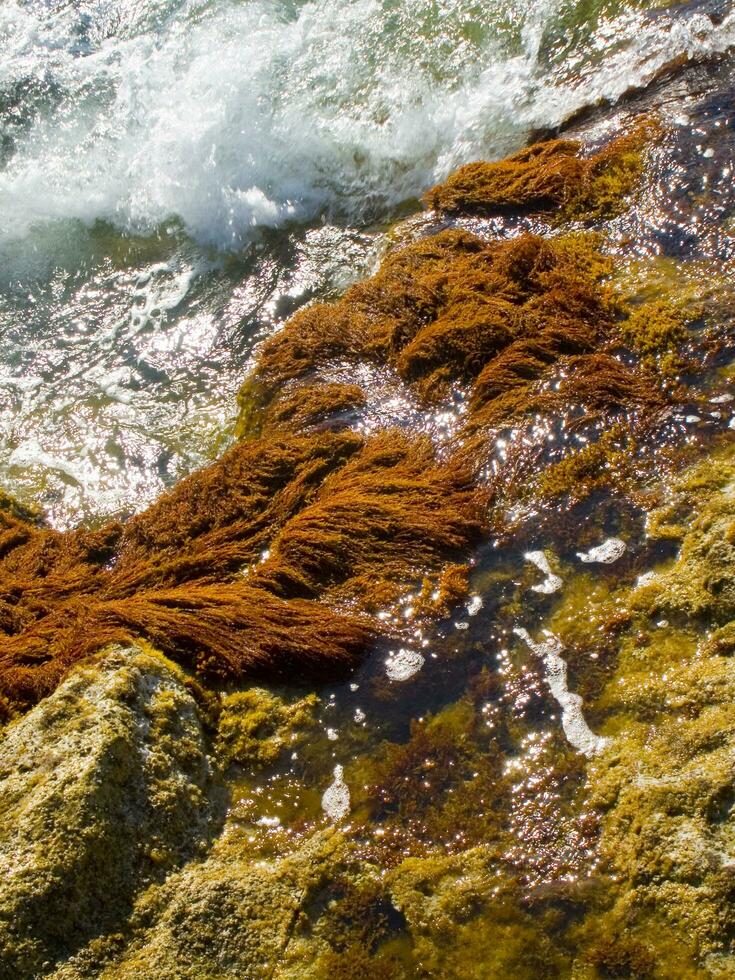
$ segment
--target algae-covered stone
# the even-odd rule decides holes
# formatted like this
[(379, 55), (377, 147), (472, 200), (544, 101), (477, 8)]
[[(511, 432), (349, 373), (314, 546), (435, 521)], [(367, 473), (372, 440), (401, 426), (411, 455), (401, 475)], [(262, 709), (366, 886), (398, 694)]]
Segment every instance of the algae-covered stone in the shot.
[(286, 747), (293, 749), (314, 723), (314, 711), (320, 700), (315, 694), (310, 694), (292, 704), (263, 688), (252, 688), (246, 691), (234, 693), (224, 698), (219, 722), (217, 748), (223, 759), (246, 765), (260, 767), (274, 763)]
[(726, 447), (692, 469), (679, 481), (666, 505), (649, 517), (649, 532), (653, 537), (682, 539), (680, 554), (675, 565), (660, 575), (636, 596), (635, 605), (639, 608), (661, 613), (682, 615), (715, 625), (724, 625), (735, 618), (735, 455)]
[(522, 910), (513, 894), (512, 881), (492, 848), (476, 847), (454, 856), (439, 855), (427, 859), (409, 858), (392, 873), (389, 880), (393, 901), (406, 917), (420, 971), (413, 975), (441, 978), (458, 977), (476, 980), (499, 977), (512, 977), (516, 980), (535, 980), (566, 975), (568, 965), (564, 951), (555, 947), (532, 917)]
[[(281, 962), (302, 913), (326, 879), (334, 874), (342, 842), (340, 835), (327, 830), (314, 835), (290, 857), (270, 862), (254, 861), (240, 838), (224, 834), (206, 860), (190, 864), (159, 887), (152, 887), (137, 906), (131, 924), (135, 938), (120, 960), (97, 975), (107, 980), (130, 980), (150, 976), (162, 980), (219, 980), (225, 978), (257, 980), (279, 976)], [(57, 980), (76, 978), (84, 973), (60, 972)]]
[[(649, 522), (652, 529), (663, 529), (663, 537), (678, 533), (683, 538), (678, 558), (647, 584), (627, 592), (633, 623), (620, 645), (616, 668), (595, 706), (607, 717), (607, 733), (615, 737), (608, 750), (591, 764), (588, 774), (591, 804), (603, 812), (599, 853), (612, 877), (607, 911), (589, 916), (580, 939), (585, 965), (574, 976), (607, 976), (628, 964), (621, 976), (729, 977), (735, 975), (735, 750), (735, 663), (730, 655), (735, 604), (735, 555), (728, 531), (735, 519), (735, 497), (732, 492), (733, 454), (727, 447), (677, 480), (668, 500)], [(657, 618), (663, 612), (675, 618), (673, 624)]]
[(157, 656), (132, 648), (115, 650), (74, 673), (49, 698), (4, 731), (0, 751), (0, 977), (17, 980), (46, 975), (54, 962), (67, 957), (94, 936), (123, 926), (138, 890), (205, 846), (217, 824), (221, 808), (197, 706), (179, 671)]

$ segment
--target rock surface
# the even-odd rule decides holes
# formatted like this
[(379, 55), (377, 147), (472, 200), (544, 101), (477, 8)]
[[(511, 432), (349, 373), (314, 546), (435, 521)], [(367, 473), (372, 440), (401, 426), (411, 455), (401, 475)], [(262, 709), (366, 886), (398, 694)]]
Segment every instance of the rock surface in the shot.
[[(693, 980), (732, 977), (735, 894), (735, 562), (730, 553), (735, 536), (735, 452), (728, 449), (682, 475), (666, 503), (650, 514), (649, 536), (680, 542), (677, 558), (662, 561), (642, 584), (630, 571), (592, 588), (587, 572), (569, 576), (548, 625), (577, 659), (605, 635), (611, 656), (586, 701), (606, 740), (601, 752), (587, 762), (581, 805), (594, 819), (589, 839), (596, 855), (587, 879), (545, 880), (531, 889), (531, 904), (501, 826), (490, 823), (481, 843), (446, 853), (439, 845), (383, 865), (352, 836), (354, 828), (306, 824), (283, 849), (260, 853), (234, 808), (226, 819), (222, 766), (262, 773), (304, 733), (313, 732), (314, 698), (288, 704), (263, 688), (226, 695), (212, 742), (184, 675), (160, 656), (136, 649), (116, 650), (77, 671), (48, 699), (5, 731), (0, 749), (0, 867), (5, 887), (0, 896), (0, 979), (44, 977), (54, 980), (267, 980), (409, 980), (415, 976), (605, 979), (614, 976)], [(428, 722), (416, 757), (464, 745), (476, 721), (472, 703), (465, 698)], [(360, 825), (359, 787), (372, 781), (357, 768), (344, 776), (357, 793), (349, 824)], [(415, 764), (407, 746), (392, 746), (398, 773), (411, 775)], [(553, 852), (568, 838), (528, 843)], [(468, 780), (457, 813), (474, 805)], [(388, 811), (383, 826), (399, 828), (398, 811)], [(480, 798), (492, 801), (497, 781), (489, 780)], [(568, 921), (555, 918), (555, 907), (575, 909)]]
[[(206, 861), (194, 862), (169, 878), (165, 885), (151, 888), (141, 899), (132, 918), (133, 939), (119, 960), (100, 972), (90, 973), (106, 980), (133, 980), (149, 976), (162, 980), (235, 980), (263, 980), (281, 975), (281, 963), (302, 910), (333, 872), (342, 841), (339, 835), (328, 831), (317, 833), (290, 857), (272, 861), (254, 861), (246, 845), (235, 836), (223, 835)], [(73, 980), (88, 975), (83, 968), (83, 956), (74, 970), (61, 969), (54, 980)]]
[(682, 541), (677, 560), (627, 597), (636, 625), (622, 642), (615, 671), (600, 698), (613, 740), (610, 751), (591, 767), (588, 776), (592, 804), (605, 811), (599, 850), (617, 883), (615, 900), (608, 914), (597, 922), (620, 941), (636, 941), (657, 965), (650, 975), (676, 975), (683, 978), (734, 976), (733, 939), (735, 931), (735, 664), (733, 660), (732, 621), (735, 617), (735, 550), (732, 544), (735, 525), (735, 454), (728, 448), (682, 475), (667, 504), (652, 515), (650, 534)]
[(124, 928), (138, 890), (204, 848), (221, 820), (223, 808), (197, 707), (181, 673), (161, 658), (136, 648), (116, 649), (70, 676), (52, 696), (3, 732), (0, 752), (0, 977), (6, 980), (46, 976), (53, 966), (102, 933)]

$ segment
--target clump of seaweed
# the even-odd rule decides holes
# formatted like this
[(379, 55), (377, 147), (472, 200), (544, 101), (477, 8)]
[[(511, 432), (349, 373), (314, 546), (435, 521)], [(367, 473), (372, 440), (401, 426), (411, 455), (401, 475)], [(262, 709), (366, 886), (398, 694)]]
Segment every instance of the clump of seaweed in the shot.
[(379, 633), (378, 621), (364, 615), (381, 593), (395, 596), (411, 582), (461, 556), (483, 531), (483, 495), (466, 471), (435, 463), (427, 443), (386, 431), (368, 440), (347, 432), (241, 441), (212, 466), (193, 475), (126, 526), (112, 525), (97, 532), (62, 533), (36, 529), (7, 517), (9, 540), (0, 561), (3, 571), (0, 623), (5, 635), (0, 656), (0, 692), (23, 703), (31, 703), (52, 689), (72, 663), (106, 643), (144, 638), (171, 656), (211, 676), (236, 677), (255, 671), (283, 674), (296, 662), (305, 673), (333, 673), (353, 664)]
[(440, 556), (461, 555), (469, 540), (477, 540), (482, 532), (485, 494), (477, 489), (468, 470), (436, 463), (430, 440), (383, 432), (370, 439), (353, 459), (324, 481), (317, 499), (292, 519), (277, 538), (267, 560), (252, 574), (253, 581), (283, 595), (313, 597), (326, 588), (333, 597), (360, 599), (376, 611), (387, 601), (398, 598), (406, 580), (406, 570), (438, 567)]
[(656, 959), (652, 950), (644, 944), (633, 939), (620, 937), (600, 940), (590, 951), (588, 959), (602, 977), (617, 978), (628, 978), (628, 980), (646, 980), (654, 974)]
[(633, 437), (624, 427), (618, 424), (609, 429), (597, 440), (569, 454), (562, 460), (547, 467), (541, 474), (535, 489), (542, 499), (556, 499), (565, 496), (573, 503), (579, 502), (597, 490), (615, 485), (623, 487), (631, 477), (631, 463), (636, 447)]
[(388, 256), (374, 277), (350, 288), (338, 303), (316, 305), (295, 316), (280, 333), (263, 345), (260, 355), (258, 383), (265, 396), (277, 393), (286, 381), (306, 376), (334, 359), (368, 359), (392, 365), (403, 379), (418, 386), (420, 392), (442, 391), (442, 382), (475, 381), (515, 341), (525, 337), (536, 338), (541, 330), (555, 328), (547, 343), (551, 360), (561, 354), (592, 350), (604, 327), (612, 323), (611, 299), (599, 282), (606, 264), (595, 248), (596, 240), (585, 241), (578, 236), (553, 242), (527, 233), (512, 241), (487, 242), (468, 232), (449, 230), (420, 240)]
[[(532, 233), (493, 243), (461, 230), (444, 230), (387, 255), (375, 276), (350, 288), (338, 302), (316, 304), (296, 314), (277, 335), (261, 345), (255, 372), (242, 388), (239, 441), (216, 462), (187, 479), (143, 513), (124, 524), (61, 533), (39, 526), (13, 507), (0, 507), (0, 696), (23, 707), (50, 692), (73, 663), (109, 642), (149, 641), (165, 653), (211, 677), (225, 679), (258, 672), (281, 676), (297, 664), (301, 672), (331, 674), (349, 668), (378, 639), (396, 629), (373, 614), (416, 589), (420, 616), (444, 614), (467, 586), (458, 569), (490, 524), (490, 504), (501, 495), (503, 480), (517, 488), (546, 465), (536, 450), (489, 482), (485, 471), (488, 449), (502, 424), (575, 410), (574, 426), (608, 429), (630, 416), (653, 419), (678, 397), (632, 360), (618, 357), (620, 307), (604, 280), (611, 270), (595, 235), (567, 235), (548, 240)], [(391, 370), (421, 406), (433, 406), (462, 388), (468, 409), (454, 439), (439, 448), (429, 437), (391, 428), (366, 436), (355, 423), (373, 393), (357, 384), (331, 380), (328, 368), (366, 362)], [(524, 173), (573, 165), (586, 195), (604, 185), (644, 140), (645, 126), (584, 161), (569, 143), (526, 152)], [(560, 191), (552, 200), (569, 208), (573, 199)]]
[(559, 139), (534, 144), (499, 162), (477, 162), (461, 167), (444, 182), (429, 190), (423, 199), (426, 206), (438, 211), (451, 212), (465, 211), (492, 214), (514, 209), (533, 211), (556, 211), (558, 218), (589, 220), (613, 216), (620, 210), (623, 199), (632, 192), (642, 171), (642, 150), (658, 129), (647, 120), (633, 131), (610, 142), (597, 152), (585, 157), (582, 144), (575, 140)]
[(359, 385), (336, 382), (320, 382), (322, 383), (296, 386), (288, 390), (270, 404), (264, 422), (265, 431), (274, 431), (278, 429), (288, 429), (292, 431), (299, 431), (328, 422), (332, 428), (342, 418), (365, 404), (366, 394)]
[(686, 325), (701, 316), (702, 306), (685, 306), (666, 300), (659, 300), (633, 309), (629, 317), (621, 324), (621, 332), (624, 340), (633, 348), (647, 354), (666, 352), (678, 348), (687, 338)]
[(627, 345), (642, 356), (641, 363), (650, 370), (657, 371), (668, 377), (674, 378), (696, 365), (685, 355), (685, 346), (690, 337), (689, 327), (703, 316), (705, 307), (703, 303), (663, 299), (634, 307), (621, 325), (621, 336)]
[(239, 438), (256, 436), (279, 431), (302, 431), (321, 426), (337, 429), (342, 419), (342, 427), (348, 426), (351, 414), (366, 403), (366, 394), (359, 385), (337, 382), (304, 383), (288, 386), (275, 397), (266, 408), (262, 405), (257, 380), (242, 386), (239, 396), (240, 409), (236, 433)]
[(391, 366), (425, 402), (437, 403), (457, 385), (470, 389), (467, 434), (539, 413), (559, 414), (576, 404), (586, 410), (578, 424), (586, 424), (606, 413), (633, 408), (653, 415), (676, 399), (677, 391), (667, 391), (651, 373), (623, 362), (613, 351), (621, 343), (618, 329), (619, 303), (603, 281), (612, 266), (600, 251), (597, 235), (571, 235), (549, 240), (527, 233), (509, 241), (487, 242), (465, 231), (448, 230), (421, 240), (387, 256), (375, 277), (352, 287), (337, 303), (316, 305), (293, 318), (281, 333), (265, 344), (261, 351), (258, 385), (266, 401), (294, 379), (309, 377), (335, 360), (370, 360)]
[[(410, 737), (403, 745), (386, 744), (376, 758), (368, 763), (368, 772), (362, 775), (370, 788), (366, 793), (376, 816), (395, 822), (412, 835), (425, 836), (433, 845), (437, 839), (426, 826), (426, 818), (431, 817), (437, 799), (444, 797), (453, 786), (460, 787), (469, 778), (477, 749), (470, 736), (477, 725), (473, 706), (467, 701), (459, 701), (433, 717), (412, 722)], [(500, 758), (492, 760), (497, 778)], [(451, 829), (452, 837), (457, 828), (455, 824)]]

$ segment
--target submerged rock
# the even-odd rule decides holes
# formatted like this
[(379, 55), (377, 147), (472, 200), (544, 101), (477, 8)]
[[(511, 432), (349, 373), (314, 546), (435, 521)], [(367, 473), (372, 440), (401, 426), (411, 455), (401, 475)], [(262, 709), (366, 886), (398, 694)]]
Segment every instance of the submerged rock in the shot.
[(267, 689), (255, 687), (241, 692), (237, 692), (224, 697), (218, 727), (217, 752), (222, 761), (234, 762), (254, 768), (261, 768), (276, 762), (286, 748), (293, 750), (314, 726), (314, 713), (320, 699), (312, 693), (290, 704)]
[(54, 962), (67, 957), (99, 934), (124, 927), (139, 889), (205, 848), (221, 817), (222, 807), (197, 706), (181, 672), (159, 657), (136, 648), (116, 649), (70, 676), (56, 692), (5, 731), (0, 746), (0, 847), (0, 977), (18, 980), (46, 975)]

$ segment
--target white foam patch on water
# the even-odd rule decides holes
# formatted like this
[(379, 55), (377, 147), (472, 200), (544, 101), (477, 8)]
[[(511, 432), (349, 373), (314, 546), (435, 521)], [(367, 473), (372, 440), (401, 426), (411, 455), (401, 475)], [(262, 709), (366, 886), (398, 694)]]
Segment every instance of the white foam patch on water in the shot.
[(701, 56), (726, 49), (735, 41), (734, 14), (718, 25), (699, 12), (649, 14), (617, 4), (607, 19), (586, 23), (587, 7), (572, 0), (520, 0), (489, 6), (470, 0), (312, 0), (207, 0), (91, 0), (60, 4), (44, 0), (5, 0), (0, 6), (0, 89), (13, 109), (5, 118), (10, 156), (0, 173), (0, 242), (25, 236), (33, 226), (57, 219), (109, 220), (126, 229), (149, 230), (176, 217), (198, 241), (226, 248), (242, 244), (255, 229), (313, 217), (323, 211), (355, 217), (379, 212), (417, 194), (458, 165), (474, 158), (499, 156), (519, 146), (533, 127), (555, 125), (580, 107), (621, 94), (679, 56)]
[(267, 827), (273, 829), (281, 825), (281, 819), (277, 816), (262, 816), (255, 821), (256, 825)]
[(466, 605), (467, 613), (471, 618), (478, 614), (483, 607), (483, 599), (478, 595), (472, 595)]
[(46, 452), (37, 440), (32, 437), (20, 443), (11, 453), (9, 459), (9, 466), (21, 466), (25, 467), (37, 465), (64, 475), (76, 483), (82, 483), (85, 476), (81, 467), (62, 457)]
[(562, 709), (562, 725), (566, 738), (572, 746), (585, 755), (591, 756), (599, 752), (608, 744), (609, 740), (592, 732), (587, 724), (582, 711), (582, 697), (569, 690), (567, 682), (567, 665), (561, 654), (563, 648), (558, 638), (547, 632), (545, 641), (541, 643), (534, 642), (525, 628), (515, 628), (514, 633), (522, 639), (532, 651), (543, 659), (546, 672), (546, 681), (551, 693)]
[(386, 674), (390, 680), (401, 682), (408, 680), (421, 670), (425, 663), (425, 658), (421, 653), (402, 648), (388, 657), (385, 662)]
[(526, 552), (523, 557), (527, 561), (535, 565), (546, 577), (544, 581), (531, 587), (531, 590), (541, 594), (552, 594), (559, 590), (562, 586), (563, 582), (561, 578), (553, 573), (546, 555), (543, 551), (538, 550), (534, 551)]
[(330, 820), (337, 822), (345, 818), (350, 812), (351, 799), (349, 789), (343, 778), (343, 768), (340, 764), (334, 767), (334, 777), (333, 781), (323, 794), (321, 802), (323, 811)]
[(609, 538), (600, 545), (592, 548), (585, 552), (577, 552), (577, 557), (584, 563), (597, 563), (610, 564), (615, 562), (620, 559), (627, 550), (627, 546), (625, 542), (618, 538)]

